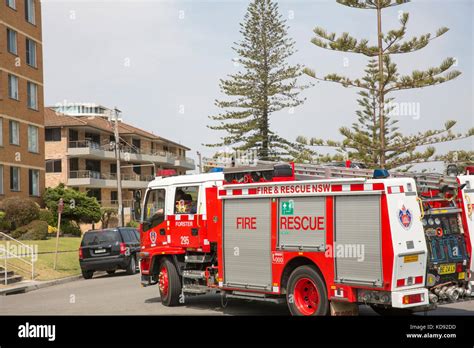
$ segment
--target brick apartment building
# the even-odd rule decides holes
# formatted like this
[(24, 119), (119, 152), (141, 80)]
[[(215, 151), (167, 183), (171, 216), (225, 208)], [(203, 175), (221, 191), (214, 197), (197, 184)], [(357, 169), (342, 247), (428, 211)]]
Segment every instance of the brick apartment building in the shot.
[(45, 172), (44, 149), (44, 118), (43, 85), (42, 38), (41, 21), (41, 5), (39, 0), (1, 0), (0, 5), (0, 201), (7, 197), (16, 196), (30, 198), (38, 202), (44, 189)]
[[(76, 189), (96, 198), (105, 207), (117, 207), (117, 169), (114, 148), (114, 131), (112, 119), (109, 118), (111, 110), (99, 105), (91, 104), (76, 104), (68, 107), (61, 106), (45, 109), (46, 187), (53, 187), (63, 182), (67, 187)], [(133, 126), (124, 122), (119, 121), (119, 133), (121, 141), (121, 172), (123, 201), (126, 215), (130, 214), (130, 209), (133, 205), (133, 196), (135, 191), (140, 190), (143, 194), (148, 182), (152, 180), (159, 169), (175, 169), (178, 174), (183, 174), (188, 170), (195, 169), (194, 161), (186, 156), (186, 151), (191, 150), (184, 146)]]

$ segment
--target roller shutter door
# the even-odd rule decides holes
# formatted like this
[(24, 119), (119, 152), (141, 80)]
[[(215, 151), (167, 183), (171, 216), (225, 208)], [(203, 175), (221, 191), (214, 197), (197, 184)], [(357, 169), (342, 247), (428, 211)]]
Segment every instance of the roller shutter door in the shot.
[(380, 196), (341, 196), (335, 197), (335, 233), (334, 238), (335, 244), (334, 249), (336, 278), (336, 282), (343, 283), (355, 283), (368, 284), (378, 286), (382, 285), (381, 226)]
[[(224, 227), (223, 231), (224, 249), (224, 282), (226, 286), (240, 288), (271, 289), (271, 254), (270, 250), (271, 244), (271, 203), (270, 199), (233, 199), (224, 201)], [(243, 220), (246, 218), (252, 220)]]

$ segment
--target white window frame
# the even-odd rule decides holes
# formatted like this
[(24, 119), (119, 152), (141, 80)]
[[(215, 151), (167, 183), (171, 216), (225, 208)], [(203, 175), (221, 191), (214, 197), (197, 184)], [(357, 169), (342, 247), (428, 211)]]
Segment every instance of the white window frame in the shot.
[[(11, 172), (10, 185), (10, 190), (14, 192), (20, 192), (21, 190), (21, 168), (19, 167), (10, 167), (11, 169), (10, 174)], [(13, 187), (12, 186), (13, 174), (15, 171), (16, 168), (17, 178), (17, 184), (18, 184), (16, 189)]]
[(8, 94), (10, 98), (15, 100), (19, 100), (19, 78), (16, 76), (12, 74), (9, 74), (8, 77)]
[(25, 0), (25, 18), (29, 23), (34, 25), (36, 24), (35, 11), (35, 0)]
[(16, 0), (6, 0), (6, 2), (7, 6), (11, 8), (16, 10)]
[(37, 66), (37, 57), (36, 53), (37, 51), (37, 47), (36, 42), (28, 38), (26, 38), (26, 61), (29, 66), (36, 68)]
[(16, 31), (10, 28), (7, 28), (7, 49), (9, 53), (16, 55), (18, 54), (18, 44), (17, 39), (18, 41), (18, 36)]
[[(9, 143), (12, 145), (20, 145), (20, 124), (18, 121), (10, 120), (9, 123)], [(16, 127), (13, 127), (13, 125), (16, 125)]]
[(27, 104), (28, 108), (35, 110), (38, 110), (38, 87), (35, 83), (28, 81), (27, 84)]
[(38, 153), (39, 151), (39, 131), (38, 127), (30, 125), (28, 127), (28, 150), (29, 152)]
[(31, 169), (30, 169), (28, 174), (30, 180), (30, 174), (31, 176), (31, 192), (29, 192), (29, 194), (30, 196), (39, 197), (39, 188), (40, 178), (40, 174), (39, 170)]

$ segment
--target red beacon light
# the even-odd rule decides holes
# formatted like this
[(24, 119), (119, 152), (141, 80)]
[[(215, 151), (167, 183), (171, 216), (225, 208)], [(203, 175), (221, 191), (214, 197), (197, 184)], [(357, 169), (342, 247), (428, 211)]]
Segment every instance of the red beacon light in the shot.
[(157, 177), (163, 177), (176, 176), (177, 174), (176, 170), (172, 169), (161, 169), (163, 170), (158, 170), (156, 174)]

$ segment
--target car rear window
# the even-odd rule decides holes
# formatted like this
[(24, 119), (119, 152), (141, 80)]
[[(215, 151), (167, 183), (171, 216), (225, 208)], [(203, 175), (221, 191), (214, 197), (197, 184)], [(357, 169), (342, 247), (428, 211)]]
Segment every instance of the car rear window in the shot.
[(85, 246), (97, 245), (99, 244), (118, 241), (120, 238), (117, 230), (106, 230), (102, 231), (97, 231), (89, 232), (85, 233), (82, 241), (82, 245)]

